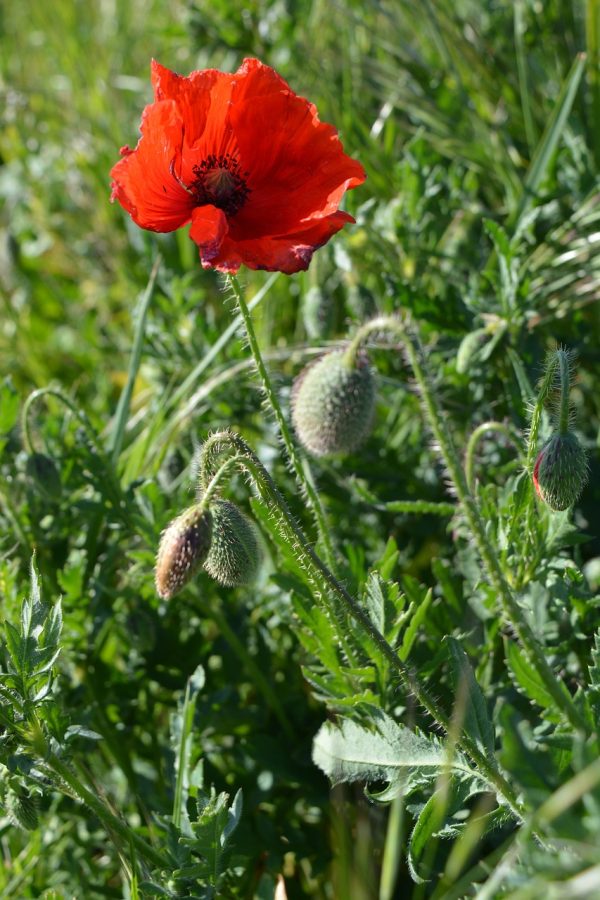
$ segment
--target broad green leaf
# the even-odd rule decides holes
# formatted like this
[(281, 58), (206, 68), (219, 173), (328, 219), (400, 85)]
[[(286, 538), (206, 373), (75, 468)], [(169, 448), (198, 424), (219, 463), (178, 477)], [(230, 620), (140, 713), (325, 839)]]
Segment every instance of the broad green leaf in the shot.
[(389, 786), (385, 793), (378, 795), (379, 799), (391, 799), (394, 795), (410, 787), (411, 778), (416, 775), (434, 777), (439, 771), (450, 768), (468, 775), (474, 774), (462, 757), (457, 754), (450, 760), (443, 745), (437, 741), (415, 732), (396, 722), (380, 710), (373, 710), (373, 727), (369, 728), (350, 719), (344, 719), (338, 724), (327, 722), (321, 728), (313, 741), (313, 761), (329, 778), (333, 785), (345, 782), (386, 782)]

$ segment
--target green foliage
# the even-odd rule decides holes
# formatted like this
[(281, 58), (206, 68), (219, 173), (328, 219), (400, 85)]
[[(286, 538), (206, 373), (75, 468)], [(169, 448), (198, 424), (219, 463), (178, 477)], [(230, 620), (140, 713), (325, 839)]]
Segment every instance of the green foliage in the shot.
[[(592, 896), (599, 891), (600, 775), (599, 489), (596, 446), (600, 420), (597, 301), (600, 297), (598, 4), (416, 0), (332, 4), (283, 0), (120, 3), (11, 4), (3, 11), (0, 32), (0, 359), (0, 589), (3, 641), (0, 656), (1, 896), (9, 898), (132, 897), (346, 898)], [(289, 422), (293, 378), (323, 353), (343, 351), (364, 321), (380, 315), (413, 325), (431, 393), (425, 397), (397, 332), (375, 332), (365, 342), (378, 387), (373, 429), (358, 450), (309, 463), (332, 545), (332, 583), (309, 555), (327, 556), (308, 502), (290, 470), (220, 277), (202, 270), (185, 229), (163, 236), (140, 231), (109, 199), (109, 172), (123, 144), (135, 145), (139, 111), (150, 99), (149, 58), (185, 73), (202, 66), (233, 70), (245, 55), (259, 55), (316, 105), (368, 171), (368, 181), (345, 201), (357, 221), (316, 253), (309, 271), (293, 278), (248, 271), (241, 278), (266, 363)], [(289, 510), (247, 469), (232, 463), (218, 493), (253, 517), (265, 553), (251, 586), (223, 589), (200, 569), (171, 602), (156, 596), (153, 568), (162, 529), (193, 502), (199, 443), (228, 428), (255, 451)], [(558, 344), (577, 350), (579, 366), (568, 395), (579, 441), (590, 461), (590, 482), (572, 511), (554, 512), (536, 499), (530, 473), (556, 422), (556, 374), (543, 366)], [(432, 398), (468, 478), (481, 533), (440, 450), (426, 407)], [(548, 667), (544, 673), (501, 601), (507, 591)], [(499, 569), (492, 579), (486, 544)]]

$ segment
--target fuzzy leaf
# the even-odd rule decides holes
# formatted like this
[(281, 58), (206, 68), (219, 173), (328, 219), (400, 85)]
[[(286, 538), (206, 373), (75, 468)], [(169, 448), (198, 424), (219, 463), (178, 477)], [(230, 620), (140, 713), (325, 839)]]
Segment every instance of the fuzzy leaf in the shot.
[(396, 722), (380, 710), (373, 709), (373, 729), (349, 719), (342, 720), (340, 724), (328, 722), (321, 727), (313, 742), (313, 761), (330, 779), (333, 785), (345, 782), (361, 781), (367, 783), (377, 781), (389, 783), (389, 789), (378, 799), (390, 799), (394, 794), (410, 788), (412, 776), (422, 774), (433, 777), (441, 770), (449, 766), (466, 774), (474, 774), (462, 757), (456, 755), (451, 760), (441, 743), (414, 732)]

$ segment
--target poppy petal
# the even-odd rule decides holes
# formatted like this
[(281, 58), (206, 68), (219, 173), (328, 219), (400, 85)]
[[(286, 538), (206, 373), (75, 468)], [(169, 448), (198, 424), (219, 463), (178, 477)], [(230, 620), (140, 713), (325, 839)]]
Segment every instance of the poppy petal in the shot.
[(183, 137), (183, 124), (173, 101), (164, 101), (145, 107), (140, 128), (141, 137), (135, 149), (123, 148), (124, 156), (111, 170), (112, 184), (111, 200), (117, 199), (140, 227), (159, 232), (170, 232), (184, 225), (189, 221), (195, 200), (176, 179), (172, 171), (177, 168)]
[(204, 267), (208, 268), (214, 265), (214, 259), (220, 255), (221, 247), (228, 231), (227, 218), (222, 210), (212, 205), (206, 205), (194, 209), (192, 215), (192, 223), (190, 231), (190, 236), (199, 247), (201, 260)]
[(229, 234), (222, 244), (219, 254), (213, 258), (212, 266), (223, 272), (235, 273), (242, 264), (256, 270), (278, 271), (289, 274), (308, 269), (314, 251), (323, 245), (346, 224), (354, 221), (353, 217), (341, 210), (329, 216), (316, 220), (306, 230), (281, 236), (234, 240)]
[[(302, 98), (287, 92), (279, 92), (233, 105), (230, 114), (244, 168), (249, 171), (248, 184), (250, 191), (248, 202), (235, 220), (235, 231), (253, 231), (256, 236), (295, 230), (309, 219), (330, 215), (337, 210), (345, 191), (362, 183), (366, 176), (361, 164), (346, 155), (335, 129), (319, 121), (315, 107)], [(270, 122), (278, 122), (278, 129), (270, 128)]]
[[(204, 155), (211, 153), (218, 156), (231, 151), (232, 130), (227, 121), (225, 114), (230, 103), (235, 76), (212, 69), (193, 72), (187, 77), (176, 74), (153, 60), (151, 68), (151, 77), (156, 100), (172, 99), (176, 104), (185, 127), (185, 143), (192, 153), (194, 163), (200, 163)], [(185, 170), (192, 168), (185, 165)]]
[(320, 121), (315, 106), (296, 94), (274, 70), (255, 59), (246, 59), (234, 75), (211, 69), (180, 76), (153, 61), (152, 76), (156, 102), (145, 110), (142, 121), (142, 136), (135, 151), (124, 147), (122, 160), (113, 168), (113, 199), (118, 199), (141, 227), (164, 232), (192, 221), (191, 236), (198, 246), (203, 267), (234, 273), (242, 263), (254, 269), (278, 270), (289, 273), (307, 268), (314, 251), (353, 218), (338, 210), (345, 191), (362, 183), (366, 177), (362, 165), (345, 154), (336, 129)]

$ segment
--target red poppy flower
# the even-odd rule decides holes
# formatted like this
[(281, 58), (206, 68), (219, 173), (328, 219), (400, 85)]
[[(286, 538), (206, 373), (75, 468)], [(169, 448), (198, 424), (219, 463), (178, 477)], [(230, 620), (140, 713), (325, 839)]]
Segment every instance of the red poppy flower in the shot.
[(153, 61), (151, 74), (156, 101), (144, 109), (141, 125), (141, 137), (136, 148), (123, 147), (121, 160), (112, 168), (112, 200), (117, 199), (140, 227), (159, 232), (170, 232), (191, 222), (190, 237), (198, 244), (202, 266), (233, 273), (243, 264), (253, 269), (279, 270), (288, 274), (308, 268), (313, 252), (354, 217), (337, 209), (345, 192), (366, 180), (362, 166), (345, 154), (335, 128), (320, 121), (315, 106), (296, 94), (274, 70), (255, 59), (246, 59), (234, 75), (211, 69), (193, 72), (188, 78), (178, 75)]

